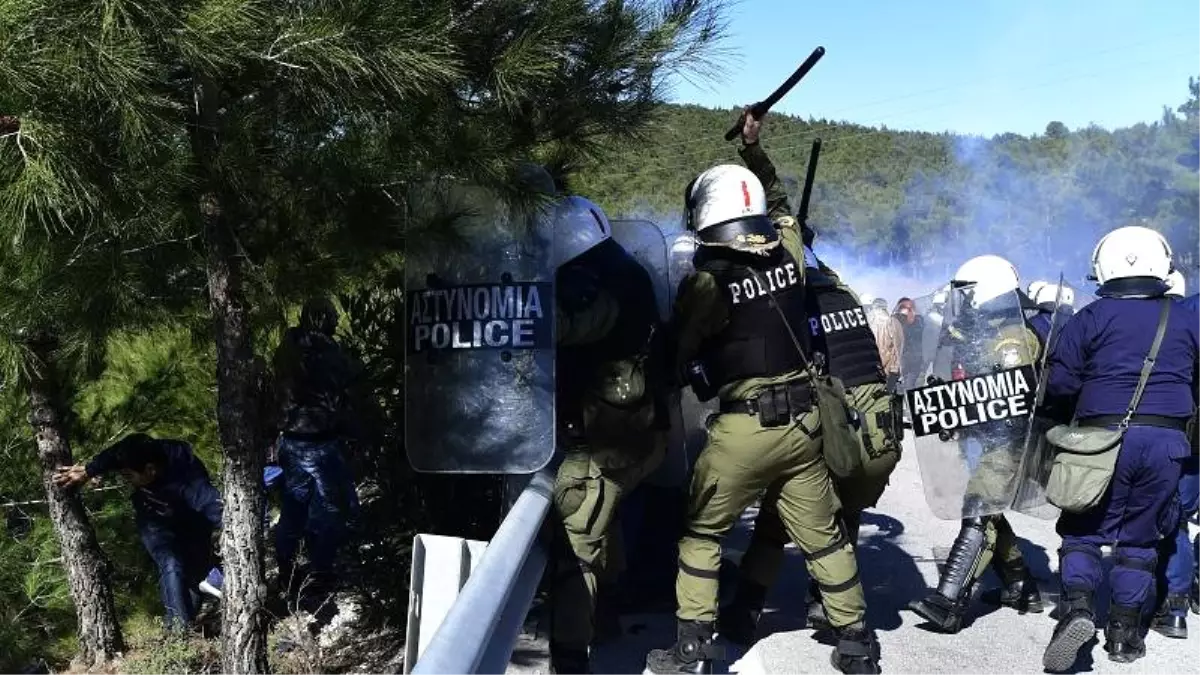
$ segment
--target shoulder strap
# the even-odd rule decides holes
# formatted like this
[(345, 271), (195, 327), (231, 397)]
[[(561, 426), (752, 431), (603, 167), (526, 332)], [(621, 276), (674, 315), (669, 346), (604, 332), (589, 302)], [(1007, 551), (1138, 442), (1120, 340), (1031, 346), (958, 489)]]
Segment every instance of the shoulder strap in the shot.
[(1169, 297), (1163, 297), (1160, 301), (1160, 311), (1156, 333), (1150, 350), (1144, 361), (1137, 387), (1126, 414), (1120, 425), (1121, 430), (1127, 428), (1139, 405), (1150, 375), (1153, 369), (1165, 335), (1172, 302)]

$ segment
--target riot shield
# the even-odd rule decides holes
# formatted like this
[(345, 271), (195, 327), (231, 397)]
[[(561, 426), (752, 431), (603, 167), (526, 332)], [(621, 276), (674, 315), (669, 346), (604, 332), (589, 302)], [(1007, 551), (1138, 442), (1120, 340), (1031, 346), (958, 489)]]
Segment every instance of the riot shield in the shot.
[(612, 238), (645, 267), (652, 280), (661, 318), (665, 321), (671, 313), (670, 266), (667, 241), (663, 233), (655, 223), (647, 220), (611, 220)]
[[(647, 271), (652, 281), (661, 319), (665, 322), (670, 318), (672, 297), (670, 260), (666, 237), (655, 223), (645, 220), (612, 220), (612, 238), (637, 260)], [(686, 437), (682, 430), (681, 395), (680, 390), (673, 390), (668, 398), (667, 404), (671, 427), (668, 433), (668, 450), (658, 469), (645, 479), (647, 483), (667, 487), (677, 487), (684, 484), (690, 465), (686, 451)]]
[[(672, 433), (678, 435), (674, 442), (683, 443), (691, 467), (707, 442), (707, 421), (710, 416), (718, 411), (719, 402), (715, 399), (704, 402), (699, 401), (690, 387), (681, 391), (680, 423), (672, 425)], [(670, 265), (670, 295), (672, 309), (680, 285), (685, 278), (694, 272), (694, 257), (696, 250), (696, 243), (694, 233), (687, 231), (679, 231), (669, 236)]]
[(927, 367), (932, 374), (925, 384), (906, 393), (926, 501), (936, 516), (950, 521), (1000, 513), (1011, 507), (1020, 482), (1027, 433), (1036, 394), (1036, 335), (1027, 328), (1018, 295), (1013, 291), (980, 303), (975, 297), (972, 286), (950, 289), (933, 360)]
[(1063, 298), (1064, 283), (1060, 276), (1050, 323), (1050, 329), (1039, 354), (1038, 384), (1035, 393), (1034, 410), (1027, 428), (1018, 490), (1013, 502), (1012, 510), (1043, 519), (1056, 519), (1061, 511), (1046, 500), (1045, 491), (1053, 461), (1053, 450), (1046, 441), (1045, 433), (1057, 423), (1053, 420), (1038, 416), (1036, 412), (1043, 402), (1049, 374), (1047, 363), (1061, 330), (1072, 313), (1073, 306)]
[(434, 473), (533, 473), (548, 463), (555, 449), (555, 306), (552, 228), (547, 207), (506, 205), (486, 190), (464, 188), (448, 197), (449, 203), (413, 205), (415, 209), (449, 209), (468, 214), (450, 237), (436, 232), (407, 238), (405, 311), (408, 318), (405, 359), (405, 442), (408, 459), (416, 471)]

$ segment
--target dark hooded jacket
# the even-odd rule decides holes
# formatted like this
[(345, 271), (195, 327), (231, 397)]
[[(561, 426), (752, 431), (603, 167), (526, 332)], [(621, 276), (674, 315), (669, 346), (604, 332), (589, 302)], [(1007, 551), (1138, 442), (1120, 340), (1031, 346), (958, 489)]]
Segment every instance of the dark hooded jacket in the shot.
[(299, 326), (288, 329), (275, 353), (273, 363), (278, 413), (281, 419), (280, 430), (288, 437), (310, 440), (330, 439), (349, 432), (349, 409), (348, 394), (355, 372), (354, 363), (333, 338), (337, 322), (336, 310), (328, 300), (318, 299), (305, 303)]

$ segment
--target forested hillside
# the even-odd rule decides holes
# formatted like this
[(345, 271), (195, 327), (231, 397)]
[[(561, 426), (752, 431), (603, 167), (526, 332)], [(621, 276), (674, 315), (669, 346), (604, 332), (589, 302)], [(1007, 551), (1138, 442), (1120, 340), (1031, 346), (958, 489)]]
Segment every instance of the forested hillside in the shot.
[[(1070, 129), (1049, 119), (1044, 133), (1033, 137), (1008, 134), (985, 138), (871, 128), (827, 120), (768, 115), (762, 141), (797, 203), (811, 144), (818, 137), (823, 143), (809, 221), (820, 233), (818, 253), (864, 272), (886, 270), (909, 277), (928, 279), (946, 275), (972, 254), (999, 253), (1015, 261), (1026, 278), (1065, 273), (1069, 281), (1083, 286), (1092, 247), (1104, 232), (1123, 225), (1142, 224), (1166, 233), (1190, 282), (1196, 279), (1198, 232), (1196, 153), (1197, 123), (1197, 81), (1188, 82), (1186, 103), (1164, 106), (1158, 121), (1111, 131), (1099, 128)], [(737, 142), (725, 143), (721, 136), (736, 118), (736, 111), (668, 105), (643, 140), (609, 152), (595, 167), (583, 171), (573, 187), (595, 198), (614, 215), (648, 217), (661, 222), (678, 222), (683, 188), (698, 172), (720, 162), (737, 162)], [(1152, 117), (1157, 102), (1147, 102), (1147, 117)]]
[[(527, 162), (536, 161), (574, 192), (596, 199), (615, 217), (644, 217), (677, 227), (683, 188), (701, 169), (736, 158), (736, 144), (721, 141), (736, 112), (664, 104), (662, 84), (675, 75), (716, 72), (728, 4), (720, 0), (655, 0), (603, 3), (580, 0), (345, 0), (325, 2), (113, 0), (97, 3), (34, 0), (5, 4), (0, 19), (0, 429), (0, 671), (149, 672), (396, 672), (408, 609), (407, 567), (415, 531), (489, 539), (503, 509), (502, 477), (415, 474), (405, 457), (405, 246), (415, 240), (452, 242), (467, 214), (448, 197), (461, 184), (477, 185), (499, 203), (531, 198)], [(1068, 129), (1052, 120), (1037, 137), (966, 138), (771, 115), (762, 141), (796, 197), (813, 138), (824, 140), (810, 221), (820, 233), (816, 249), (863, 293), (929, 291), (970, 255), (995, 251), (1019, 263), (1027, 279), (1063, 272), (1080, 286), (1097, 236), (1117, 226), (1142, 223), (1168, 234), (1194, 288), (1198, 245), (1197, 82), (1176, 101), (1145, 101), (1148, 123), (1122, 130)], [(360, 364), (358, 436), (346, 443), (361, 507), (339, 561), (339, 600), (349, 601), (338, 650), (317, 639), (276, 567), (271, 525), (264, 521), (263, 469), (280, 429), (270, 366), (284, 330), (296, 324), (301, 303), (312, 297), (334, 298), (340, 316), (337, 339)], [(128, 489), (116, 475), (77, 491), (54, 483), (55, 470), (89, 459), (134, 431), (189, 443), (223, 495), (222, 535), (215, 538), (229, 591), (188, 634), (163, 633), (157, 568), (140, 538)]]

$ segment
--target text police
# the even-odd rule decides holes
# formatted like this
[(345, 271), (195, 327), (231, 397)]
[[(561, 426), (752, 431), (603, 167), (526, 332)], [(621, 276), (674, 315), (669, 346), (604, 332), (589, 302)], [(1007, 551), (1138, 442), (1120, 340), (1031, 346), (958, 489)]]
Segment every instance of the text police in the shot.
[(552, 324), (543, 304), (543, 296), (552, 297), (549, 284), (517, 282), (505, 284), (486, 284), (417, 290), (409, 293), (409, 351), (414, 352), (429, 350), (514, 349), (535, 349), (549, 346), (552, 341)]
[[(752, 300), (768, 293), (772, 293), (796, 285), (800, 280), (794, 261), (763, 271), (762, 276), (757, 275), (732, 283), (728, 284), (733, 305), (738, 305), (744, 300)], [(768, 285), (763, 284), (764, 276)]]
[(1036, 380), (1032, 366), (1023, 366), (953, 381), (936, 384), (912, 390), (907, 393), (909, 408), (912, 415), (914, 435), (919, 436), (971, 426), (986, 422), (1029, 416), (1035, 395), (1034, 386)]
[(863, 308), (857, 306), (849, 309), (834, 311), (809, 318), (811, 334), (816, 337), (822, 333), (827, 335), (847, 330), (853, 328), (864, 327), (869, 324)]

